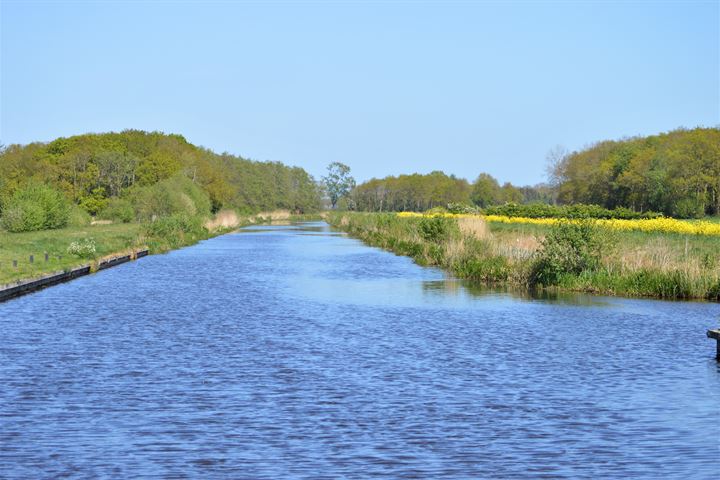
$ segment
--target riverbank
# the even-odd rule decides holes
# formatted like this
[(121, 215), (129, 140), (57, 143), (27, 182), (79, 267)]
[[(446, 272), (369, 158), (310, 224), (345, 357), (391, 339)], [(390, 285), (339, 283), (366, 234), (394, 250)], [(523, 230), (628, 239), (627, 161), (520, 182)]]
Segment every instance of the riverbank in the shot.
[(396, 214), (332, 212), (325, 217), (330, 224), (368, 243), (412, 258), (421, 265), (434, 265), (445, 269), (458, 277), (482, 283), (511, 285), (520, 287), (638, 297), (720, 300), (720, 237), (714, 236), (632, 231), (614, 231), (589, 223), (574, 225), (548, 225), (488, 222), (478, 217), (449, 218), (435, 217), (400, 216)]
[(54, 230), (20, 233), (0, 232), (0, 289), (12, 288), (27, 282), (63, 272), (70, 272), (76, 269), (87, 267), (94, 271), (108, 259), (122, 257), (147, 250), (149, 254), (161, 253), (195, 244), (202, 240), (223, 234), (241, 227), (254, 224), (311, 218), (307, 216), (297, 216), (285, 211), (268, 212), (243, 216), (230, 211), (223, 211), (210, 220), (188, 217), (168, 217), (149, 224), (132, 223), (100, 224)]

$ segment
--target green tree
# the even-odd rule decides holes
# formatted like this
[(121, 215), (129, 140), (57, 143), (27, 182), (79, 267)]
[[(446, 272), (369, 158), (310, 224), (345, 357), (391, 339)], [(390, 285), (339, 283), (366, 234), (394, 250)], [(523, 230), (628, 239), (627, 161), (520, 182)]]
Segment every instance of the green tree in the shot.
[(354, 178), (350, 174), (350, 167), (339, 162), (333, 162), (327, 167), (328, 175), (322, 178), (333, 209), (335, 208), (339, 199), (347, 197), (356, 185)]
[(482, 208), (497, 204), (502, 202), (502, 192), (497, 180), (489, 174), (485, 173), (481, 173), (474, 182), (472, 189), (471, 199), (474, 204)]

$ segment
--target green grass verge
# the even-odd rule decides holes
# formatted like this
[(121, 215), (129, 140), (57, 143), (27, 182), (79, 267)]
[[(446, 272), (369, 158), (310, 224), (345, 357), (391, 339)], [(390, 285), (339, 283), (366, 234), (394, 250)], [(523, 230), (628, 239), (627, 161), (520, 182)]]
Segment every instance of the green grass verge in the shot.
[[(332, 212), (327, 217), (329, 223), (372, 245), (411, 257), (419, 264), (438, 266), (452, 272), (455, 276), (481, 283), (533, 288), (551, 291), (576, 291), (600, 294), (678, 299), (697, 299), (720, 300), (720, 238), (712, 236), (633, 232), (599, 232), (598, 260), (589, 266), (557, 276), (550, 285), (539, 285), (535, 272), (542, 265), (543, 239), (558, 227), (537, 225), (493, 223), (487, 224), (481, 220), (453, 220), (457, 225), (444, 227), (446, 233), (429, 232), (422, 219), (415, 217), (399, 217), (393, 214)], [(566, 251), (570, 257), (573, 246), (555, 245), (555, 261), (564, 262)]]
[[(220, 228), (210, 232), (203, 226), (203, 219), (181, 215), (173, 215), (148, 224), (137, 223), (96, 225), (22, 233), (10, 233), (0, 230), (0, 285), (39, 277), (53, 272), (66, 271), (79, 266), (95, 262), (104, 257), (120, 254), (133, 250), (148, 248), (151, 254), (160, 253), (194, 244), (201, 240), (226, 233), (247, 225), (273, 222), (269, 215), (264, 217), (258, 215), (238, 217), (238, 225), (234, 227)], [(68, 253), (68, 248), (72, 242), (82, 242), (86, 239), (93, 239), (96, 249), (95, 254), (85, 259)], [(290, 222), (321, 220), (321, 215), (292, 215), (281, 220)], [(29, 259), (31, 255), (35, 258), (32, 264)], [(17, 267), (13, 267), (13, 260), (17, 261)], [(43, 258), (48, 252), (48, 262)]]
[[(72, 242), (91, 238), (95, 240), (97, 258), (143, 246), (141, 238), (142, 224), (114, 224), (110, 225), (98, 225), (21, 233), (8, 233), (0, 230), (0, 285), (23, 279), (36, 277), (52, 272), (66, 270), (89, 263), (92, 259), (84, 259), (70, 254), (66, 251)], [(49, 256), (48, 262), (43, 259), (46, 252)], [(30, 263), (29, 258), (33, 254), (34, 262)], [(17, 267), (13, 267), (13, 260), (17, 261)]]

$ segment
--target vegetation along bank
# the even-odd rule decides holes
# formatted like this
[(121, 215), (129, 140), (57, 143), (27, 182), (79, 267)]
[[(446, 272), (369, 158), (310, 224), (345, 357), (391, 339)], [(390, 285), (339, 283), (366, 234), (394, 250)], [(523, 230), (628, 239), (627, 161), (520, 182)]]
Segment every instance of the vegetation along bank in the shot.
[(260, 212), (281, 211), (284, 218), (316, 212), (320, 207), (321, 193), (317, 183), (305, 170), (275, 162), (258, 162), (227, 154), (218, 154), (187, 142), (182, 136), (133, 130), (116, 133), (89, 134), (57, 139), (51, 142), (0, 147), (0, 285), (89, 264), (96, 264), (106, 257), (146, 248), (155, 253), (181, 247), (246, 224), (268, 220), (271, 215)]
[(613, 295), (640, 296), (674, 299), (697, 299), (720, 300), (720, 224), (709, 222), (701, 223), (668, 219), (628, 220), (567, 219), (536, 219), (473, 215), (439, 214), (332, 212), (326, 216), (329, 223), (372, 245), (412, 257), (418, 264), (438, 266), (451, 272), (457, 277), (490, 284), (504, 284), (527, 288), (553, 289)]

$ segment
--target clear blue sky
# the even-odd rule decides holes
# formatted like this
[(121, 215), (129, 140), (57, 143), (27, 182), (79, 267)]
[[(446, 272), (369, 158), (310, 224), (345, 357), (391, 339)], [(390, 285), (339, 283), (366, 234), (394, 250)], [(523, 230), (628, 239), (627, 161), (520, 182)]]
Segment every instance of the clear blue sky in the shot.
[(679, 127), (720, 125), (720, 10), (718, 1), (694, 2), (379, 2), (261, 2), (101, 1), (43, 2), (2, 0), (0, 142), (7, 144), (51, 140), (59, 136), (134, 128), (183, 134), (190, 142), (260, 160), (277, 160), (302, 167), (320, 177), (329, 161), (349, 163), (357, 179), (440, 169), (472, 180), (481, 171), (520, 185), (543, 181), (546, 152), (558, 144), (574, 150), (597, 140), (665, 131)]

